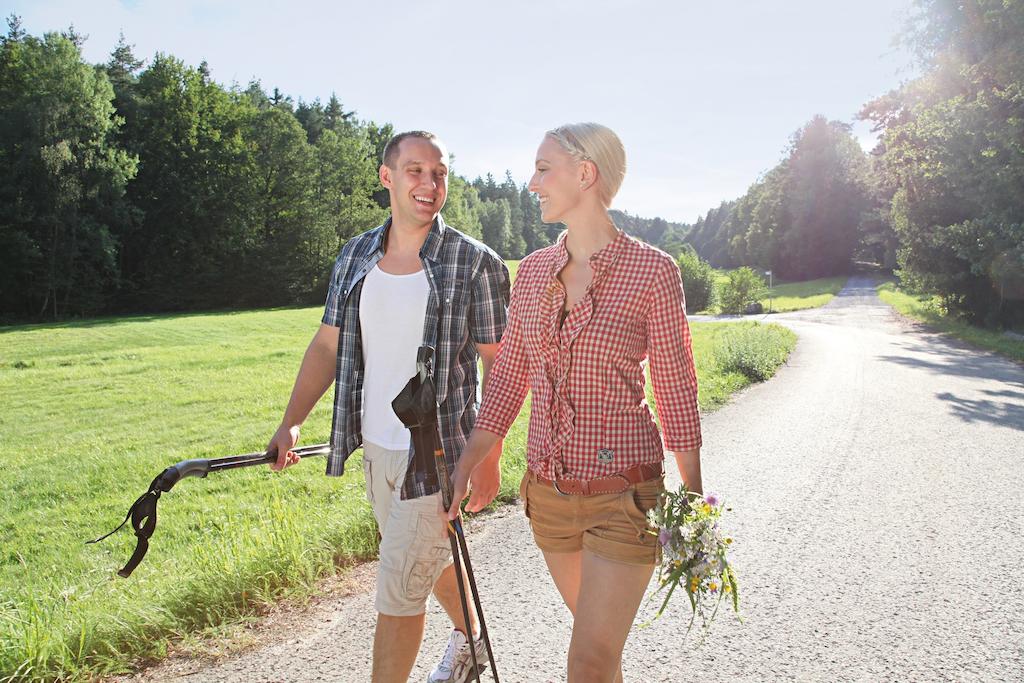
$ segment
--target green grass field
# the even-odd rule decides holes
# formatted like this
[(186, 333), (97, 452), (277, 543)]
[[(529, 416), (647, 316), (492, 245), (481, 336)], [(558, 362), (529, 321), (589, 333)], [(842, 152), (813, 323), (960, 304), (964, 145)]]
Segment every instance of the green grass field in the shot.
[(938, 297), (913, 295), (900, 289), (894, 281), (880, 284), (877, 288), (880, 298), (900, 313), (923, 322), (937, 330), (982, 348), (991, 350), (1018, 361), (1024, 361), (1024, 341), (1008, 337), (1001, 332), (977, 327), (949, 317), (942, 312)]
[(848, 280), (847, 276), (824, 278), (807, 281), (776, 284), (768, 290), (768, 296), (760, 300), (766, 311), (781, 312), (792, 311), (819, 307), (826, 304), (840, 292)]
[[(161, 499), (159, 524), (145, 561), (128, 581), (114, 576), (134, 550), (134, 537), (127, 528), (97, 546), (83, 543), (112, 529), (159, 471), (179, 460), (261, 450), (278, 422), (306, 344), (319, 322), (320, 308), (307, 308), (97, 320), (65, 324), (0, 328), (0, 434), (8, 451), (0, 461), (0, 500), (5, 501), (0, 530), (0, 680), (83, 679), (130, 668), (140, 658), (161, 658), (172, 641), (252, 617), (283, 596), (306, 597), (320, 577), (375, 554), (376, 528), (364, 494), (359, 454), (354, 455), (343, 478), (325, 478), (323, 458), (311, 459), (278, 475), (259, 467), (185, 481)], [(728, 331), (725, 326), (694, 324), (693, 332), (702, 408), (713, 409), (750, 381), (739, 372), (721, 373), (713, 353)], [(512, 501), (524, 466), (526, 408), (507, 439), (501, 500)], [(323, 400), (304, 426), (302, 444), (328, 440), (330, 400)]]
[[(765, 311), (783, 312), (815, 308), (825, 305), (843, 288), (848, 280), (847, 275), (799, 282), (776, 282), (768, 290), (767, 296), (759, 300)], [(716, 271), (715, 282), (719, 288), (728, 282), (727, 271)], [(716, 306), (700, 313), (716, 314), (720, 312)]]

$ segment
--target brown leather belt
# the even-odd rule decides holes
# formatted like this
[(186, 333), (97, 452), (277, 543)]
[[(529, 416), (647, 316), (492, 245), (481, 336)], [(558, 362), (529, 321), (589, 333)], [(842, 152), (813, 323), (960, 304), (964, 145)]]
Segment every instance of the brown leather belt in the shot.
[(635, 466), (616, 474), (591, 480), (574, 480), (570, 479), (552, 480), (532, 472), (528, 472), (533, 480), (553, 488), (562, 495), (579, 495), (584, 496), (602, 494), (620, 493), (639, 483), (658, 478), (664, 475), (664, 468), (663, 461)]

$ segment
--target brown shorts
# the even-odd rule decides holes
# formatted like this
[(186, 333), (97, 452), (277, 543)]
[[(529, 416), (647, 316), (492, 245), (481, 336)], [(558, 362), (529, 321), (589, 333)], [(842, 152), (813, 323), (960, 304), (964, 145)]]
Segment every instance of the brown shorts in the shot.
[(528, 471), (522, 481), (519, 492), (538, 547), (544, 552), (561, 553), (577, 552), (584, 548), (603, 558), (630, 564), (650, 565), (658, 563), (660, 548), (647, 520), (647, 511), (654, 507), (660, 494), (665, 490), (663, 477), (639, 483), (619, 493), (584, 496), (559, 494), (554, 488), (538, 481), (532, 472)]

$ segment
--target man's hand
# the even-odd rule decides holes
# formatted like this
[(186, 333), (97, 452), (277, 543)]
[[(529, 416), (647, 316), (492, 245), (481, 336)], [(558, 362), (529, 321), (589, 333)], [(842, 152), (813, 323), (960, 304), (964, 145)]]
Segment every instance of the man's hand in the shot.
[(280, 471), (299, 462), (300, 458), (292, 450), (298, 441), (300, 429), (297, 425), (289, 427), (281, 425), (272, 438), (267, 447), (267, 452), (277, 452), (277, 460), (269, 465), (272, 471)]
[(496, 496), (500, 488), (501, 476), (499, 460), (497, 457), (488, 457), (474, 470), (470, 478), (471, 497), (465, 509), (469, 512), (478, 512), (485, 508)]

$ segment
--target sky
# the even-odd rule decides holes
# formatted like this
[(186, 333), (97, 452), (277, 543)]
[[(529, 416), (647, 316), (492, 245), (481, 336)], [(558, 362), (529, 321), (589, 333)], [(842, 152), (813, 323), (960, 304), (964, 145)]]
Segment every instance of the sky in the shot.
[(0, 0), (4, 15), (19, 14), (25, 30), (34, 35), (73, 27), (88, 38), (82, 50), (87, 61), (106, 62), (122, 31), (140, 59), (167, 52), (194, 66), (206, 59), (214, 79), (228, 86), (258, 79), (268, 92), (276, 87), (296, 101), (328, 100), (332, 92), (361, 119), (393, 124), (397, 130), (428, 129), (443, 137), (454, 156), (453, 171), (470, 179), (491, 172), (500, 180), (508, 169), (517, 182), (527, 182), (544, 131), (567, 122), (596, 121), (614, 129), (625, 145), (629, 171), (613, 207), (638, 215), (688, 223), (724, 201), (742, 196), (750, 185), (782, 159), (792, 135), (816, 114), (855, 125), (854, 132), (865, 149), (874, 143), (868, 124), (854, 120), (862, 105), (914, 76), (911, 54), (894, 43), (912, 9), (912, 0), (736, 0), (726, 3), (655, 0), (525, 0), (498, 2), (460, 0), (349, 2), (204, 0)]

